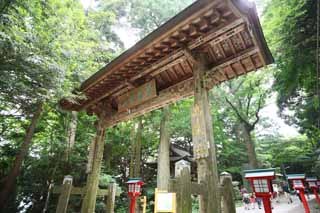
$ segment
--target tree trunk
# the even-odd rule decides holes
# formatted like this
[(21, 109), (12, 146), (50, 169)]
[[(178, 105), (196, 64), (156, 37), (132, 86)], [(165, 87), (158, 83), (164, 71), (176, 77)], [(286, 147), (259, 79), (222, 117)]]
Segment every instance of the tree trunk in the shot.
[(170, 146), (170, 133), (168, 125), (168, 123), (170, 115), (170, 111), (169, 106), (165, 106), (167, 107), (164, 107), (162, 111), (163, 111), (162, 119), (160, 125), (160, 142), (158, 154), (158, 158), (157, 177), (157, 186), (158, 190), (163, 191), (168, 191), (168, 187), (170, 175), (170, 158), (169, 154)]
[(247, 149), (249, 164), (252, 168), (257, 169), (258, 167), (258, 162), (256, 154), (254, 141), (252, 140), (251, 131), (246, 128), (244, 124), (241, 124), (241, 127), (243, 139), (246, 145)]
[(36, 111), (33, 115), (31, 122), (27, 130), (26, 129), (26, 134), (24, 140), (22, 144), (19, 152), (16, 156), (13, 167), (10, 172), (5, 179), (0, 194), (0, 208), (2, 211), (5, 207), (7, 203), (6, 202), (12, 193), (14, 186), (16, 180), (20, 173), (22, 164), (28, 152), (30, 144), (32, 140), (36, 126), (38, 122), (43, 109), (42, 107), (42, 103), (40, 103), (37, 107)]
[[(131, 159), (129, 171), (130, 175), (129, 174), (130, 178), (134, 178), (141, 177), (141, 152), (141, 144), (143, 127), (142, 124), (142, 120), (140, 117), (138, 120), (137, 126), (134, 126), (132, 135), (131, 154)], [(140, 206), (136, 199), (135, 210), (135, 212), (138, 213), (140, 212)]]
[(74, 146), (75, 142), (76, 131), (77, 127), (77, 122), (78, 116), (77, 118), (78, 112), (74, 111), (72, 111), (71, 114), (71, 119), (68, 130), (68, 150), (69, 154), (70, 152)]
[(135, 162), (135, 166), (134, 173), (135, 177), (141, 177), (141, 151), (142, 133), (143, 128), (142, 125), (142, 119), (139, 119), (137, 130), (136, 139), (136, 143)]
[(134, 127), (132, 136), (133, 140), (132, 139), (131, 155), (130, 170), (129, 168), (130, 175), (128, 175), (132, 178), (140, 177), (141, 173), (140, 174), (141, 162), (141, 144), (143, 127), (142, 124), (142, 120), (140, 117), (139, 119), (136, 127)]
[(111, 165), (112, 155), (112, 151), (113, 145), (111, 143), (107, 143), (106, 145), (105, 143), (105, 148), (104, 155), (105, 167), (108, 174), (110, 172), (111, 174)]
[(72, 166), (69, 161), (71, 153), (75, 143), (75, 139), (77, 126), (77, 118), (78, 112), (74, 111), (71, 112), (71, 117), (69, 125), (67, 129), (67, 138), (66, 145), (67, 143), (67, 148), (65, 151), (64, 157), (65, 163), (65, 167), (64, 172), (65, 174), (69, 174), (72, 170)]

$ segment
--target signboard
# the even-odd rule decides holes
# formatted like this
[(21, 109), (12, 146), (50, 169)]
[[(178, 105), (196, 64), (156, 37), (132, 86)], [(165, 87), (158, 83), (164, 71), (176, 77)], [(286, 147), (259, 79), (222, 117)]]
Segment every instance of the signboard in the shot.
[(159, 191), (156, 188), (155, 195), (155, 213), (163, 212), (170, 213), (176, 213), (176, 193), (172, 193)]
[(132, 90), (119, 97), (117, 103), (118, 101), (118, 111), (121, 112), (129, 109), (145, 102), (146, 101), (151, 99), (157, 96), (156, 91), (156, 85), (155, 80), (152, 80), (147, 83), (143, 84), (143, 85)]

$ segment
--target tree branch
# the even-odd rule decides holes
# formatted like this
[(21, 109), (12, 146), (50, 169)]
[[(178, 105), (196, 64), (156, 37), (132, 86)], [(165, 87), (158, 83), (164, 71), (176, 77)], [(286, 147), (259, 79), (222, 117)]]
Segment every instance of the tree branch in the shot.
[[(249, 116), (249, 110), (251, 102), (253, 96), (251, 92), (248, 92), (247, 100), (248, 100), (246, 108), (246, 115)], [(250, 84), (250, 89), (252, 89), (251, 82)]]
[(258, 107), (255, 114), (256, 119), (251, 126), (252, 130), (254, 129), (255, 125), (259, 122), (260, 118), (259, 113), (262, 107), (262, 99), (264, 98), (264, 94), (261, 94), (259, 97)]
[(240, 120), (246, 124), (246, 126), (250, 127), (252, 125), (245, 119), (244, 119), (236, 107), (229, 101), (227, 97), (225, 97), (226, 102), (228, 103), (235, 112)]

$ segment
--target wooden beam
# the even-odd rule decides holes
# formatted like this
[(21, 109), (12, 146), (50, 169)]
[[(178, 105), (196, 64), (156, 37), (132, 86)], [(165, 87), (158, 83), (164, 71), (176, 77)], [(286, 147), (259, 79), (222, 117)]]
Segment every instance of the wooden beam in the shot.
[(159, 43), (163, 40), (189, 23), (194, 19), (206, 13), (206, 12), (222, 2), (221, 0), (215, 0), (213, 1), (202, 1), (196, 2), (193, 6), (188, 8), (184, 11), (183, 15), (177, 16), (168, 23), (152, 33), (149, 37), (149, 39), (145, 39), (138, 43), (132, 48), (124, 53), (115, 61), (114, 61), (109, 65), (110, 69), (109, 71), (101, 75), (97, 75), (95, 79), (87, 82), (84, 86), (83, 91), (85, 91), (94, 84), (110, 74), (115, 70), (119, 69), (123, 64), (117, 62), (121, 61), (125, 63), (128, 62), (141, 54), (143, 54), (146, 50), (151, 48), (154, 44)]
[(240, 61), (251, 56), (251, 55), (256, 54), (259, 50), (255, 47), (248, 49), (238, 53), (238, 54), (231, 56), (225, 59), (222, 63), (218, 65), (213, 67), (208, 73), (212, 73), (224, 67)]
[[(258, 49), (256, 48), (251, 48), (251, 49), (244, 51), (242, 51), (243, 55), (239, 54), (237, 54), (238, 56), (230, 60), (225, 60), (225, 62), (217, 66), (212, 68), (209, 72), (206, 73), (207, 77), (207, 79), (211, 79), (210, 81), (206, 81), (208, 82), (207, 86), (208, 88), (212, 88), (216, 84), (213, 79), (216, 79), (221, 82), (228, 80), (228, 78), (223, 71), (222, 71), (224, 67), (229, 66), (233, 67), (232, 66), (232, 64), (236, 63), (240, 64), (245, 73), (242, 74), (247, 73), (246, 69), (243, 65), (241, 61), (251, 56), (252, 55), (257, 53)], [(236, 76), (239, 76), (238, 72), (237, 74), (236, 72)]]
[(126, 89), (126, 82), (132, 82), (137, 79), (158, 69), (159, 69), (169, 63), (182, 56), (183, 54), (184, 53), (180, 50), (174, 52), (167, 57), (154, 64), (153, 64), (144, 70), (139, 73), (139, 74), (134, 76), (129, 79), (124, 79), (123, 82), (113, 89), (105, 93), (105, 94), (94, 100), (89, 102), (82, 107), (82, 109), (86, 109), (87, 108), (91, 105), (99, 101), (104, 98), (109, 96), (112, 94), (117, 92), (122, 89)]
[(157, 71), (151, 73), (150, 75), (154, 77), (155, 76), (173, 67), (178, 64), (183, 63), (183, 62), (186, 58), (187, 57), (183, 56), (182, 57), (174, 61), (173, 61), (157, 70)]
[(246, 29), (244, 24), (240, 24), (240, 25), (234, 28), (230, 31), (226, 32), (220, 36), (216, 38), (211, 40), (210, 43), (213, 47), (216, 43), (217, 44), (223, 41), (227, 40), (233, 36), (237, 34), (238, 34)]
[[(105, 117), (105, 121), (107, 126), (114, 126), (119, 122), (123, 121), (139, 116), (143, 114), (162, 107), (169, 104), (183, 99), (189, 97), (193, 95), (193, 77), (183, 81), (175, 85), (161, 91), (160, 91), (158, 96), (138, 106), (133, 108), (128, 111), (119, 113), (114, 113)], [(206, 73), (208, 85), (207, 87), (210, 88), (215, 84), (217, 76), (217, 70), (221, 70), (223, 67), (231, 65), (233, 63), (240, 61), (245, 58), (257, 52), (257, 48), (254, 48), (244, 51), (235, 56), (233, 56), (225, 60), (225, 62), (211, 69)], [(220, 80), (218, 77), (219, 81), (224, 81)]]
[(192, 79), (188, 79), (186, 80), (166, 89), (159, 92), (159, 95), (155, 98), (129, 110), (125, 112), (117, 113), (110, 115), (105, 118), (105, 122), (107, 127), (113, 126), (117, 124), (119, 122), (130, 119), (151, 111), (162, 107), (169, 104), (193, 95), (193, 83)]
[(237, 19), (232, 22), (224, 26), (217, 30), (218, 29), (214, 29), (214, 32), (210, 32), (205, 35), (201, 36), (197, 39), (192, 42), (191, 43), (188, 47), (188, 48), (192, 50), (192, 49), (196, 48), (205, 43), (210, 42), (228, 31), (244, 23), (244, 20), (242, 19)]
[[(220, 36), (225, 33), (229, 30), (243, 23), (245, 21), (242, 19), (238, 19), (233, 22), (217, 30), (213, 33), (209, 34), (206, 36), (201, 36), (189, 45), (188, 46), (187, 48), (191, 50), (213, 39), (218, 36)], [(135, 80), (147, 74), (152, 72), (156, 72), (156, 69), (158, 69), (176, 58), (178, 58), (182, 55), (184, 54), (184, 49), (179, 49), (174, 52), (167, 57), (161, 60), (157, 63), (153, 64), (149, 67), (142, 71), (137, 75), (129, 79), (129, 81), (133, 82)], [(85, 109), (91, 105), (112, 94), (116, 92), (122, 88), (125, 87), (125, 80), (124, 82), (119, 84), (120, 85), (116, 87), (110, 91), (109, 91), (103, 95), (85, 104), (81, 109)], [(150, 52), (145, 52), (146, 55), (150, 54)]]

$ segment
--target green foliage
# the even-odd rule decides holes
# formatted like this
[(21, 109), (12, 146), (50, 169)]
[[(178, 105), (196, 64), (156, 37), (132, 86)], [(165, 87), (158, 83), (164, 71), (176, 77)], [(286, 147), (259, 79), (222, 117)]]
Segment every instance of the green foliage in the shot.
[(133, 27), (140, 30), (140, 36), (143, 37), (151, 32), (160, 26), (176, 14), (195, 1), (193, 0), (130, 0), (129, 20)]
[[(316, 33), (316, 1), (308, 0), (281, 0), (279, 1), (270, 1), (265, 10), (263, 17), (263, 24), (268, 42), (275, 58), (278, 71), (276, 75), (275, 89), (278, 93), (278, 104), (284, 116), (289, 123), (297, 125), (302, 132), (312, 136), (312, 128), (316, 126), (319, 115), (319, 107), (316, 89)], [(288, 110), (293, 111), (292, 115), (286, 113)]]
[(282, 164), (291, 163), (298, 163), (304, 160), (311, 158), (313, 152), (313, 148), (311, 144), (306, 137), (287, 139), (270, 137), (264, 139), (258, 144), (257, 149), (258, 154), (264, 159), (264, 162), (270, 162), (269, 166), (278, 167)]

